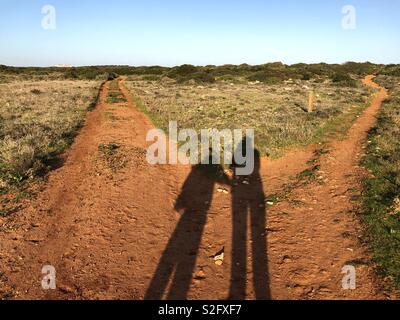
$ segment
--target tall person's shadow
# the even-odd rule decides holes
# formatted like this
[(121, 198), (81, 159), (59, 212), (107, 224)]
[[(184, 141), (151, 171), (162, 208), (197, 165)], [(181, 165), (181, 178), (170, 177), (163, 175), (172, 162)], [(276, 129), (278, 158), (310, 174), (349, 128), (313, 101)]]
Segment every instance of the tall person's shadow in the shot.
[(161, 300), (166, 292), (168, 285), (172, 279), (169, 291), (167, 295), (168, 300), (185, 300), (189, 291), (195, 267), (198, 252), (207, 218), (207, 213), (210, 208), (215, 185), (217, 182), (228, 183), (227, 179), (221, 166), (201, 164), (193, 167), (183, 186), (181, 193), (178, 198), (175, 205), (175, 209), (183, 212), (175, 230), (172, 235), (162, 256), (156, 271), (145, 296), (145, 300)]
[[(271, 299), (268, 269), (266, 230), (266, 214), (265, 197), (260, 172), (260, 154), (258, 150), (253, 149), (254, 155), (254, 170), (252, 174), (245, 176), (239, 176), (235, 174), (232, 186), (232, 219), (233, 223), (232, 236), (232, 248), (231, 275), (229, 299), (236, 300), (242, 300), (246, 299), (247, 268), (247, 259), (248, 255), (247, 246), (247, 237), (248, 221), (250, 221), (253, 279), (253, 285), (256, 299), (261, 300), (267, 300)], [(236, 167), (234, 163), (233, 168), (235, 172)]]

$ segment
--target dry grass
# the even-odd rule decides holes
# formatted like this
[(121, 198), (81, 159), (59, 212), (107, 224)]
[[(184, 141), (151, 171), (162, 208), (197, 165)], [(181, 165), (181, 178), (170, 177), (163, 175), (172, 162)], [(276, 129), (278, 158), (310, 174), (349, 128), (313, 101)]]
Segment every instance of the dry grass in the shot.
[[(209, 128), (226, 129), (241, 129), (252, 128), (256, 130), (256, 144), (262, 154), (277, 157), (281, 155), (284, 150), (294, 146), (305, 145), (320, 141), (332, 134), (336, 136), (346, 132), (355, 118), (368, 104), (371, 94), (371, 90), (361, 85), (356, 88), (337, 87), (328, 80), (316, 82), (299, 80), (287, 81), (282, 85), (269, 85), (256, 82), (238, 81), (234, 83), (219, 81), (213, 84), (199, 86), (194, 84), (178, 84), (174, 81), (167, 78), (156, 81), (146, 81), (137, 77), (132, 77), (126, 83), (128, 88), (132, 91), (137, 103), (153, 120), (157, 126), (166, 130), (169, 120), (176, 120), (181, 128), (205, 129)], [(309, 93), (314, 91), (314, 112), (307, 114)]]
[(44, 82), (22, 81), (15, 81), (0, 85), (0, 191), (3, 193), (24, 181), (46, 172), (52, 161), (71, 144), (76, 133), (83, 124), (85, 113), (95, 103), (100, 85), (100, 81), (48, 81)]

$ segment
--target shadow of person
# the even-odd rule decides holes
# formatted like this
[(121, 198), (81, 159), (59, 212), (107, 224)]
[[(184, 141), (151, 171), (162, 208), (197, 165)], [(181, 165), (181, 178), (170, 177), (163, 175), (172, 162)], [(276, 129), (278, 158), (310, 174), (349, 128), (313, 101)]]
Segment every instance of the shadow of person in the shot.
[[(247, 233), (248, 221), (250, 220), (253, 277), (253, 283), (256, 300), (267, 300), (271, 298), (269, 283), (267, 251), (266, 228), (266, 216), (265, 197), (261, 177), (259, 172), (260, 168), (260, 154), (258, 150), (253, 149), (254, 155), (254, 170), (252, 174), (245, 176), (239, 176), (234, 174), (232, 185), (232, 218), (233, 222), (232, 235), (232, 249), (231, 274), (229, 300), (242, 300), (246, 299), (247, 268)], [(237, 167), (235, 164), (231, 167), (235, 170)]]
[(210, 208), (215, 185), (217, 182), (228, 183), (227, 179), (221, 166), (201, 164), (193, 167), (183, 186), (175, 205), (175, 209), (183, 213), (170, 239), (164, 252), (145, 296), (145, 300), (161, 300), (172, 277), (173, 277), (167, 297), (168, 300), (182, 300), (186, 299), (191, 284), (197, 256), (204, 228), (206, 223), (207, 213)]

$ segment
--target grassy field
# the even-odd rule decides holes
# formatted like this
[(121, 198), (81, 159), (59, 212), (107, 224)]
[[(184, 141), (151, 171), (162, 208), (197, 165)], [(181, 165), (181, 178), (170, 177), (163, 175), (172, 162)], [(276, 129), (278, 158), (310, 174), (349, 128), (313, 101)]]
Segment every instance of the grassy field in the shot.
[(93, 107), (96, 102), (101, 81), (16, 81), (0, 84), (0, 195), (15, 189), (19, 189), (24, 182), (46, 173), (57, 156), (69, 146), (78, 130), (83, 124), (86, 111)]
[[(146, 77), (130, 77), (126, 84), (133, 94), (137, 103), (152, 119), (157, 126), (166, 129), (170, 120), (176, 120), (180, 128), (191, 128), (198, 129), (211, 128), (222, 129), (253, 128), (256, 132), (256, 144), (262, 154), (274, 157), (280, 157), (283, 151), (291, 147), (305, 145), (321, 141), (332, 135), (339, 136), (345, 132), (354, 120), (368, 104), (372, 91), (361, 84), (349, 87), (339, 86), (326, 78), (310, 81), (289, 79), (280, 84), (270, 84), (258, 81), (248, 81), (240, 77), (229, 81), (219, 80), (213, 83), (199, 85), (194, 82), (182, 83), (166, 78), (151, 81)], [(308, 113), (307, 108), (310, 92), (314, 93), (314, 112)]]
[(367, 155), (364, 161), (365, 167), (371, 172), (371, 176), (365, 183), (365, 190), (363, 198), (364, 210), (363, 220), (367, 227), (366, 236), (372, 248), (374, 255), (374, 259), (378, 266), (381, 274), (394, 281), (400, 289), (400, 78), (379, 76), (376, 81), (390, 90), (391, 98), (385, 102), (379, 116), (377, 126), (370, 134)]

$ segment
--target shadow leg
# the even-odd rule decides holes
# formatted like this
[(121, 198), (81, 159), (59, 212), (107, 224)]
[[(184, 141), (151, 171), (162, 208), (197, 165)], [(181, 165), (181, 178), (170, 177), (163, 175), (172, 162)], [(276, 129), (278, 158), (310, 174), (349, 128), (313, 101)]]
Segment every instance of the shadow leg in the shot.
[(251, 223), (252, 245), (252, 255), (253, 279), (255, 294), (257, 300), (268, 300), (271, 298), (269, 282), (267, 249), (266, 234), (266, 212), (264, 206), (260, 207), (258, 203), (253, 203), (251, 210)]
[(234, 300), (244, 300), (246, 297), (246, 281), (247, 259), (246, 234), (247, 228), (247, 207), (245, 203), (234, 199), (233, 204), (233, 218), (232, 241), (232, 249), (231, 272), (230, 290), (229, 299)]

